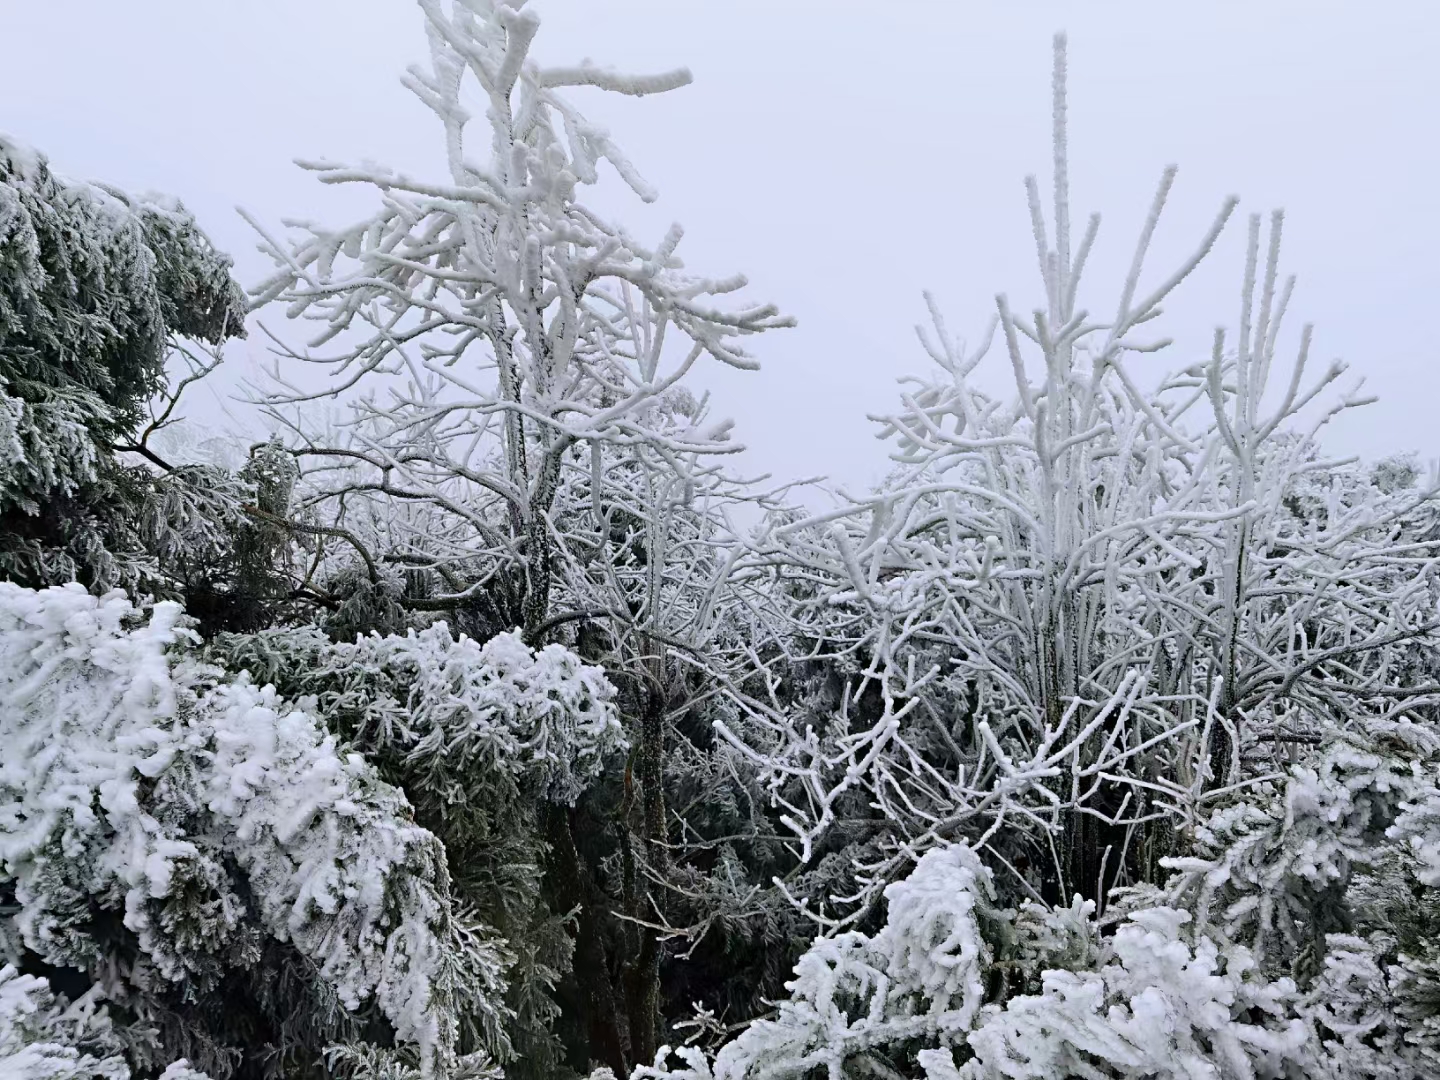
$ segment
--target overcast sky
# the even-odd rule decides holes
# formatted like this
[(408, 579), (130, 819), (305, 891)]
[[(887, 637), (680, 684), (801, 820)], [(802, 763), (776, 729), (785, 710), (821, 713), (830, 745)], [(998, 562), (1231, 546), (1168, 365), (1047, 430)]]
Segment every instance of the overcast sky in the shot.
[[(1382, 400), (1337, 425), (1330, 445), (1370, 456), (1406, 449), (1439, 456), (1440, 341), (1440, 202), (1436, 113), (1440, 106), (1440, 2), (1346, 2), (1066, 3), (761, 0), (532, 0), (544, 21), (535, 54), (548, 63), (583, 59), (639, 72), (687, 64), (695, 85), (654, 100), (579, 94), (663, 195), (656, 208), (622, 203), (610, 186), (599, 199), (638, 233), (657, 239), (672, 219), (685, 223), (687, 265), (707, 273), (748, 272), (755, 296), (775, 300), (801, 324), (758, 344), (760, 373), (707, 372), (720, 412), (735, 417), (754, 466), (788, 477), (824, 471), (861, 485), (885, 467), (865, 416), (896, 401), (895, 378), (926, 367), (911, 327), (925, 314), (921, 290), (934, 290), (955, 332), (979, 334), (1000, 290), (1027, 311), (1039, 295), (1021, 183), (1029, 171), (1048, 181), (1048, 72), (1052, 31), (1070, 31), (1073, 183), (1077, 217), (1093, 208), (1105, 215), (1088, 294), (1107, 311), (1161, 167), (1175, 161), (1181, 171), (1152, 265), (1157, 273), (1194, 243), (1227, 193), (1242, 196), (1242, 211), (1287, 208), (1286, 266), (1301, 276), (1293, 312), (1316, 323), (1319, 358), (1343, 357)], [(268, 267), (233, 208), (239, 203), (269, 222), (300, 215), (341, 223), (369, 205), (360, 193), (320, 187), (291, 163), (296, 156), (381, 160), (409, 170), (435, 170), (439, 127), (397, 82), (404, 65), (424, 57), (423, 18), (409, 0), (0, 0), (0, 131), (41, 148), (62, 173), (181, 196), (251, 283)], [(1213, 325), (1235, 323), (1244, 226), (1240, 218), (1170, 311), (1176, 347), (1152, 362), (1181, 367), (1206, 353)], [(228, 354), (237, 372), (262, 351), (256, 339)], [(283, 333), (283, 312), (262, 316)]]

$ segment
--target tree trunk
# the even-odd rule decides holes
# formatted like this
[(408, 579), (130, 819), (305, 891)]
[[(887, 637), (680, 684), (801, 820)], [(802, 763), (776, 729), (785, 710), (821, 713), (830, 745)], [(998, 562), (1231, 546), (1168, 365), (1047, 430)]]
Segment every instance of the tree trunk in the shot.
[(554, 876), (556, 900), (561, 911), (579, 910), (573, 974), (584, 1004), (589, 1045), (595, 1058), (612, 1069), (617, 1077), (627, 1076), (635, 1060), (630, 1053), (630, 1042), (622, 1028), (601, 934), (600, 914), (587, 886), (586, 874), (574, 842), (569, 813), (563, 806), (551, 805), (547, 817), (547, 838), (551, 846), (550, 871)]
[[(648, 923), (658, 922), (664, 914), (664, 890), (654, 882), (667, 880), (669, 869), (668, 837), (665, 800), (662, 786), (663, 774), (666, 695), (662, 681), (663, 659), (652, 664), (647, 681), (645, 706), (641, 721), (640, 778), (643, 797), (643, 814), (646, 857), (652, 880), (646, 893), (650, 902), (639, 915)], [(640, 947), (629, 997), (633, 1051), (638, 1063), (651, 1064), (659, 1047), (661, 946), (656, 930), (640, 927)]]

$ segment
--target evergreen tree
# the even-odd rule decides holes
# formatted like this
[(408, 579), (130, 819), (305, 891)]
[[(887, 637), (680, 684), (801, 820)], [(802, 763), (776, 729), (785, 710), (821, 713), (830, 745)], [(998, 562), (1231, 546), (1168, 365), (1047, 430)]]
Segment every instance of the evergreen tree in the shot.
[(166, 386), (166, 361), (181, 338), (214, 345), (244, 334), (245, 298), (230, 274), (231, 259), (215, 250), (183, 205), (169, 199), (132, 197), (112, 188), (60, 179), (42, 156), (0, 138), (0, 576), (33, 586), (79, 579), (100, 590), (119, 585), (144, 591), (163, 591), (167, 583), (157, 561), (178, 523), (224, 517), (224, 479), (207, 470), (168, 471), (158, 479), (149, 464), (128, 463), (115, 455), (118, 450), (146, 451), (140, 443), (148, 405)]

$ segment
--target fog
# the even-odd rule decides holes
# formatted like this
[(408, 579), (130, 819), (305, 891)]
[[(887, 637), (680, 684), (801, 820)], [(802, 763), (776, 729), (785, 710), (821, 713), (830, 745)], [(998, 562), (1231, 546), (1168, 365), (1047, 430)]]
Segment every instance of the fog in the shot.
[[(1030, 172), (1048, 183), (1050, 34), (1069, 30), (1074, 210), (1105, 215), (1087, 292), (1100, 312), (1110, 308), (1161, 167), (1175, 161), (1181, 173), (1150, 264), (1157, 274), (1193, 246), (1227, 193), (1242, 196), (1241, 213), (1170, 309), (1172, 349), (1148, 360), (1158, 368), (1181, 366), (1207, 353), (1213, 326), (1236, 322), (1246, 212), (1286, 208), (1286, 267), (1300, 275), (1289, 338), (1314, 319), (1318, 359), (1344, 358), (1381, 401), (1339, 420), (1329, 439), (1333, 450), (1372, 456), (1410, 449), (1434, 456), (1431, 413), (1440, 391), (1435, 335), (1424, 327), (1440, 287), (1434, 122), (1440, 6), (1414, 3), (1212, 3), (1185, 7), (1144, 4), (765, 3), (752, 0), (534, 0), (544, 21), (535, 52), (546, 62), (582, 59), (637, 72), (688, 65), (694, 85), (643, 101), (578, 91), (662, 196), (644, 207), (611, 181), (593, 199), (641, 236), (657, 239), (672, 219), (685, 223), (687, 265), (707, 273), (747, 272), (754, 297), (775, 301), (800, 324), (756, 342), (760, 373), (709, 369), (699, 377), (750, 448), (746, 468), (787, 477), (824, 473), (860, 487), (885, 468), (868, 416), (897, 400), (896, 378), (927, 366), (912, 329), (925, 313), (921, 290), (932, 290), (957, 334), (979, 334), (1000, 291), (1026, 311), (1040, 294), (1021, 181)], [(252, 283), (268, 269), (235, 205), (274, 225), (287, 216), (345, 222), (371, 203), (366, 191), (323, 188), (291, 163), (297, 156), (379, 160), (422, 174), (439, 169), (439, 128), (397, 79), (425, 50), (421, 14), (403, 0), (0, 2), (0, 131), (43, 150), (62, 173), (179, 195)], [(229, 398), (265, 355), (263, 334), (228, 351), (226, 374), (191, 405), (207, 422), (252, 423)], [(275, 309), (258, 317), (287, 340), (301, 337)]]

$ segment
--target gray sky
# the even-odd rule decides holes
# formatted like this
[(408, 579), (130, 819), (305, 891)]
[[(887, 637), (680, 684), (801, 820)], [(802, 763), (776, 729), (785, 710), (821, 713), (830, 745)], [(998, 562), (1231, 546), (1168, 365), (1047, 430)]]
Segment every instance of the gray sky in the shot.
[[(636, 233), (657, 238), (672, 219), (685, 223), (687, 264), (708, 273), (748, 272), (756, 296), (775, 300), (801, 324), (759, 344), (762, 372), (701, 374), (751, 450), (750, 464), (786, 477), (823, 471), (861, 485), (885, 467), (864, 415), (896, 402), (895, 378), (926, 367), (911, 327), (925, 314), (920, 291), (933, 289), (956, 333), (979, 334), (1001, 290), (1023, 311), (1040, 296), (1020, 181), (1033, 170), (1048, 182), (1048, 41), (1055, 28), (1070, 31), (1073, 189), (1077, 217), (1095, 208), (1105, 215), (1088, 291), (1099, 311), (1108, 310), (1160, 169), (1173, 160), (1181, 171), (1151, 267), (1157, 273), (1190, 248), (1228, 192), (1242, 196), (1242, 211), (1287, 208), (1287, 268), (1300, 274), (1292, 341), (1303, 319), (1316, 321), (1319, 360), (1342, 356), (1382, 400), (1337, 425), (1330, 446), (1371, 456), (1409, 448), (1439, 456), (1440, 355), (1426, 321), (1440, 313), (1440, 220), (1435, 113), (1440, 105), (1440, 5), (1427, 0), (1354, 2), (1060, 3), (762, 0), (531, 0), (544, 21), (535, 52), (545, 62), (594, 61), (637, 72), (688, 64), (696, 84), (656, 100), (577, 94), (663, 194), (657, 208), (627, 203), (622, 216)], [(219, 244), (232, 252), (247, 284), (268, 268), (232, 207), (240, 203), (270, 223), (291, 215), (345, 222), (370, 203), (360, 192), (322, 188), (290, 163), (294, 157), (371, 158), (416, 171), (438, 165), (438, 126), (397, 82), (404, 65), (425, 55), (421, 15), (407, 0), (0, 0), (0, 130), (42, 149), (63, 173), (180, 195)], [(1153, 362), (1176, 368), (1205, 354), (1214, 324), (1235, 324), (1244, 227), (1239, 218), (1170, 311), (1176, 347)], [(261, 349), (255, 341), (228, 354), (237, 370)], [(621, 207), (611, 184), (598, 198), (611, 213)]]

